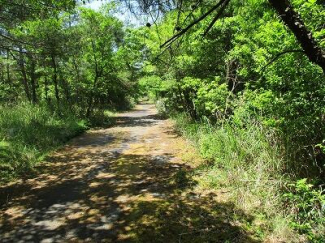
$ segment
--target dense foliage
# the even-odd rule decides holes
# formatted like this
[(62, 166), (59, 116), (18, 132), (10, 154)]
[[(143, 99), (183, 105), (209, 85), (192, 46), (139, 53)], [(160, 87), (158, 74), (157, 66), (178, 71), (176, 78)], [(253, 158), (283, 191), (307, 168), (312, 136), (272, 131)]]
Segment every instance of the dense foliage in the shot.
[[(316, 144), (321, 144), (325, 136), (323, 125), (324, 121), (324, 74), (320, 66), (313, 64), (304, 54), (295, 38), (277, 16), (272, 8), (263, 1), (232, 1), (221, 17), (204, 37), (202, 35), (211, 21), (201, 22), (191, 29), (189, 34), (182, 36), (182, 39), (170, 44), (161, 54), (160, 45), (175, 32), (175, 22), (186, 23), (190, 10), (181, 14), (171, 11), (156, 27), (149, 30), (143, 30), (147, 36), (147, 46), (151, 51), (152, 59), (145, 69), (146, 75), (139, 83), (157, 98), (165, 99), (168, 108), (187, 112), (193, 119), (200, 120), (203, 116), (215, 123), (231, 122), (244, 126), (247, 121), (255, 120), (268, 127), (275, 128), (285, 144), (288, 157), (288, 161), (295, 161), (287, 168), (289, 172), (293, 172), (303, 175), (310, 174), (313, 169), (314, 175), (321, 176), (324, 170), (324, 161), (320, 150), (316, 149)], [(314, 1), (291, 1), (305, 19), (308, 26), (313, 32), (322, 48), (324, 48), (324, 6)], [(205, 11), (203, 6), (202, 9), (190, 13), (195, 18)]]
[(125, 27), (115, 16), (115, 4), (109, 3), (98, 12), (78, 6), (76, 1), (40, 1), (0, 0), (0, 170), (2, 176), (24, 170), (49, 151), (103, 118), (104, 111), (129, 108), (140, 96), (148, 96), (156, 101), (160, 111), (176, 117), (178, 129), (195, 142), (202, 156), (210, 163), (198, 173), (201, 182), (209, 187), (231, 187), (238, 206), (255, 213), (261, 220), (260, 226), (261, 238), (271, 236), (280, 241), (292, 240), (292, 235), (287, 233), (285, 225), (304, 235), (303, 239), (323, 243), (325, 232), (324, 218), (325, 202), (323, 190), (325, 171), (325, 53), (325, 6), (323, 0), (248, 0), (193, 1), (171, 0), (138, 0), (138, 6), (128, 0), (118, 0), (137, 14), (144, 13), (151, 17), (152, 21), (138, 28)]
[(141, 45), (137, 38), (133, 36), (133, 30), (123, 27), (123, 23), (114, 16), (115, 8), (113, 4), (106, 5), (99, 13), (88, 8), (76, 7), (75, 1), (2, 1), (1, 6), (0, 37), (0, 123), (1, 127), (0, 136), (0, 146), (1, 168), (2, 174), (10, 175), (30, 166), (52, 148), (57, 146), (86, 128), (85, 124), (92, 125), (98, 125), (109, 122), (104, 114), (105, 110), (127, 109), (131, 107), (137, 95), (137, 87), (136, 82), (138, 71), (136, 64), (142, 56)]
[[(214, 165), (202, 173), (212, 187), (222, 184), (233, 185), (239, 205), (253, 205), (253, 201), (259, 201), (250, 210), (260, 213), (264, 217), (277, 220), (278, 207), (290, 207), (294, 228), (307, 235), (310, 240), (322, 241), (324, 233), (324, 199), (322, 193), (325, 172), (324, 137), (325, 78), (322, 66), (312, 61), (299, 37), (287, 24), (272, 3), (277, 1), (238, 1), (226, 1), (224, 9), (215, 15), (211, 14), (201, 21), (196, 21), (216, 3), (205, 1), (194, 8), (192, 4), (183, 2), (182, 11), (170, 11), (150, 28), (140, 30), (147, 36), (146, 43), (151, 55), (144, 69), (145, 76), (138, 82), (152, 98), (157, 100), (162, 112), (185, 114), (177, 118), (180, 130), (197, 144), (202, 155)], [(299, 16), (299, 20), (313, 35), (319, 49), (325, 50), (325, 7), (321, 2), (292, 0), (290, 6)], [(290, 204), (283, 203), (281, 193), (291, 187), (285, 185), (301, 178), (308, 178), (309, 182), (315, 184), (301, 190), (301, 182), (296, 188), (285, 195), (295, 201)], [(273, 230), (278, 222), (273, 221)], [(271, 200), (275, 205), (269, 205)]]
[(123, 50), (126, 45), (125, 40), (128, 34), (124, 32), (122, 23), (112, 15), (109, 5), (102, 13), (87, 9), (80, 9), (71, 13), (56, 14), (52, 17), (44, 19), (26, 20), (13, 28), (5, 34), (13, 38), (8, 47), (3, 47), (1, 61), (1, 87), (0, 98), (6, 102), (15, 102), (26, 99), (35, 104), (44, 102), (57, 108), (64, 104), (70, 108), (77, 110), (82, 115), (90, 116), (94, 109), (109, 106), (113, 108), (127, 105), (128, 99), (127, 95), (133, 91), (134, 76), (131, 69), (126, 73), (126, 68), (132, 61), (129, 53)]

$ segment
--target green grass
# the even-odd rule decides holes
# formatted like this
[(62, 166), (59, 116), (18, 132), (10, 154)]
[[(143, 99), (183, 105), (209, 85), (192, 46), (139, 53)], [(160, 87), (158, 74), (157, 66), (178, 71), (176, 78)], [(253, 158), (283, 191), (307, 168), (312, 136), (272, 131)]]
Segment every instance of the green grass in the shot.
[(0, 181), (5, 182), (19, 175), (27, 173), (36, 164), (41, 160), (44, 155), (61, 145), (73, 137), (83, 132), (87, 127), (86, 121), (76, 117), (67, 111), (60, 115), (53, 112), (44, 106), (36, 106), (26, 103), (14, 106), (5, 106), (1, 107), (0, 112)]
[[(290, 162), (286, 160), (286, 150), (277, 136), (276, 132), (253, 121), (247, 121), (245, 126), (234, 125), (231, 121), (226, 121), (222, 124), (215, 126), (206, 121), (200, 122), (192, 122), (184, 113), (175, 117), (177, 129), (193, 142), (202, 156), (209, 162), (206, 166), (202, 166), (197, 170), (199, 185), (204, 188), (228, 188), (231, 193), (231, 197), (239, 209), (255, 216), (255, 222), (247, 224), (247, 228), (265, 240), (291, 242), (297, 242), (302, 239), (318, 242), (316, 239), (324, 240), (324, 220), (316, 220), (315, 217), (324, 218), (325, 200), (321, 196), (321, 191), (313, 188), (303, 191), (291, 190), (289, 186), (297, 180), (294, 172), (288, 169)], [(294, 201), (284, 197), (288, 190), (292, 191)], [(303, 226), (305, 231), (300, 230), (301, 236), (295, 230)], [(300, 206), (304, 203), (310, 206)], [(313, 218), (308, 215), (313, 214)]]

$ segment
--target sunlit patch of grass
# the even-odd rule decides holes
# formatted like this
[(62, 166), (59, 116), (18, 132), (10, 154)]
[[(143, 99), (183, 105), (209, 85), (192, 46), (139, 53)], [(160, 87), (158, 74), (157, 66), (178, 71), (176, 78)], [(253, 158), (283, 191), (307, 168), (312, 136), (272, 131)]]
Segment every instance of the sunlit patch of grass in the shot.
[[(206, 197), (194, 199), (190, 197), (183, 197), (178, 194), (172, 195), (165, 200), (157, 200), (153, 201), (143, 200), (137, 201), (132, 204), (132, 209), (128, 215), (128, 219), (132, 222), (136, 222), (136, 224), (130, 224), (129, 235), (130, 242), (152, 242), (155, 238), (155, 242), (222, 242), (240, 240), (243, 242), (258, 242), (243, 230), (241, 231), (239, 226), (243, 221), (244, 217), (247, 222), (253, 220), (245, 216), (239, 211), (234, 214), (231, 204), (218, 203)], [(236, 219), (236, 214), (242, 215), (240, 219)]]
[(71, 138), (84, 131), (87, 127), (86, 122), (77, 118), (66, 110), (65, 114), (58, 114), (50, 111), (46, 106), (36, 106), (29, 104), (22, 104), (11, 107), (2, 107), (0, 111), (0, 140), (2, 141), (0, 145), (0, 171), (1, 181), (7, 181), (20, 174), (28, 173), (38, 161), (39, 161), (50, 151), (66, 142)]

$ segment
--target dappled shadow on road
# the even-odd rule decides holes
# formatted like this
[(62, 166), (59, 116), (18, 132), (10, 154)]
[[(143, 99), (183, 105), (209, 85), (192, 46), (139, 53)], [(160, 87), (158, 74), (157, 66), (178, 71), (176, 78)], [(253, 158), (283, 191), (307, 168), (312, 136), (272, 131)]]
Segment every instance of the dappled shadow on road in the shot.
[[(253, 218), (235, 209), (233, 204), (221, 202), (216, 194), (199, 195), (193, 192), (192, 188), (196, 183), (191, 177), (191, 168), (177, 160), (172, 153), (165, 152), (153, 153), (144, 149), (149, 144), (144, 144), (144, 139), (138, 129), (159, 125), (162, 120), (154, 115), (149, 115), (140, 110), (141, 116), (118, 117), (119, 121), (118, 126), (123, 130), (113, 133), (103, 130), (85, 134), (75, 140), (47, 159), (48, 162), (39, 167), (39, 176), (17, 184), (0, 188), (1, 203), (0, 216), (0, 242), (163, 242), (257, 242), (251, 235), (240, 227), (240, 221), (251, 222)], [(125, 127), (131, 128), (126, 132)], [(152, 133), (151, 137), (159, 134)], [(152, 130), (157, 131), (156, 127)]]
[(162, 121), (167, 119), (157, 114), (152, 114), (154, 115), (147, 115), (138, 117), (138, 116), (133, 117), (127, 116), (119, 116), (114, 118), (114, 124), (115, 124), (120, 127), (148, 127), (159, 124)]
[[(127, 154), (110, 158), (110, 163), (100, 162), (86, 173), (82, 172), (78, 177), (78, 169), (64, 172), (53, 182), (27, 192), (25, 197), (11, 203), (7, 213), (3, 215), (0, 242), (15, 242), (19, 240), (36, 242), (46, 239), (53, 242), (57, 241), (68, 240), (119, 242), (224, 242), (228, 240), (232, 242), (256, 242), (236, 224), (235, 226), (234, 205), (225, 203), (218, 203), (213, 199), (215, 195), (207, 195), (203, 197), (192, 193), (186, 193), (194, 182), (186, 176), (187, 167), (172, 162), (169, 154), (157, 158), (149, 156)], [(241, 218), (247, 221), (253, 220), (249, 216), (237, 211)], [(94, 160), (99, 159), (103, 155), (94, 154), (90, 155)]]

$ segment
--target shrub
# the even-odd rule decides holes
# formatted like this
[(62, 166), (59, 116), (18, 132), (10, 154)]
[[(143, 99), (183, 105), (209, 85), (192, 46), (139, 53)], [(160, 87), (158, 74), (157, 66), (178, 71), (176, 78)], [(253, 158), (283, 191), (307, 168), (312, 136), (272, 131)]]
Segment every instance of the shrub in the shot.
[(296, 183), (289, 184), (289, 191), (283, 195), (284, 202), (289, 212), (292, 216), (292, 219), (290, 225), (301, 233), (308, 235), (309, 239), (315, 242), (321, 242), (321, 237), (325, 235), (325, 196), (323, 193), (324, 191), (316, 189), (312, 184), (307, 183), (307, 179), (306, 178), (298, 180)]

